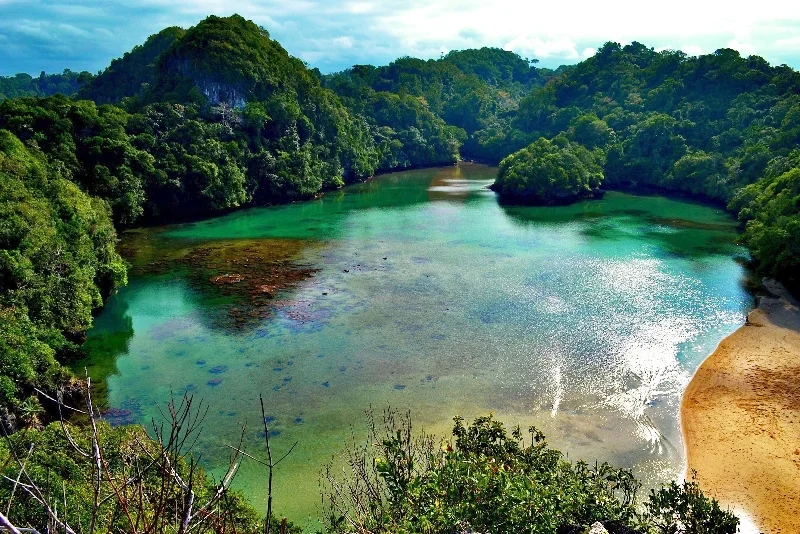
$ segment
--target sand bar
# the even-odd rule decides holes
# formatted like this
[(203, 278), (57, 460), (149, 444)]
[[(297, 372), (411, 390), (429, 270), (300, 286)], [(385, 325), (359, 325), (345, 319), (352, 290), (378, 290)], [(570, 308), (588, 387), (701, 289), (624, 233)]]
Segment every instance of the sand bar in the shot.
[(764, 534), (800, 534), (800, 307), (780, 285), (764, 282), (776, 298), (760, 297), (758, 307), (749, 314), (749, 323), (722, 341), (714, 353), (701, 365), (684, 393), (681, 412), (688, 467), (697, 471), (697, 481), (706, 494), (713, 496), (737, 512), (749, 515)]

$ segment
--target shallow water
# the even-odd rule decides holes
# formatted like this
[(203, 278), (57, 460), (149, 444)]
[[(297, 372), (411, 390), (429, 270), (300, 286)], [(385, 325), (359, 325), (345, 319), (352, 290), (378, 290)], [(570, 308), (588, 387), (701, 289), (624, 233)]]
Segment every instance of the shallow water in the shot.
[[(751, 299), (741, 285), (743, 249), (734, 245), (735, 223), (720, 209), (658, 197), (609, 193), (604, 199), (562, 207), (502, 207), (488, 189), (496, 169), (468, 165), (395, 173), (304, 203), (242, 211), (219, 219), (134, 233), (124, 239), (135, 266), (129, 284), (112, 297), (88, 337), (89, 360), (78, 365), (101, 379), (117, 422), (148, 422), (172, 395), (190, 390), (210, 407), (199, 448), (206, 466), (219, 477), (228, 461), (227, 444), (235, 444), (246, 421), (245, 445), (251, 454), (262, 455), (258, 394), (265, 394), (275, 455), (300, 442), (276, 473), (276, 510), (300, 522), (319, 515), (318, 473), (323, 463), (342, 449), (351, 433), (365, 434), (363, 411), (369, 407), (411, 409), (416, 426), (446, 435), (455, 414), (470, 418), (491, 411), (509, 425), (537, 426), (572, 459), (603, 460), (635, 469), (647, 484), (681, 476), (684, 463), (678, 417), (680, 396), (694, 369), (718, 342), (742, 323)], [(254, 462), (245, 462), (235, 482), (260, 507), (266, 501), (265, 474)], [(253, 273), (253, 264), (288, 265), (302, 273), (261, 293), (263, 280), (277, 280), (283, 271)], [(247, 249), (247, 254), (219, 259), (219, 250)], [(208, 280), (229, 274), (220, 284)]]

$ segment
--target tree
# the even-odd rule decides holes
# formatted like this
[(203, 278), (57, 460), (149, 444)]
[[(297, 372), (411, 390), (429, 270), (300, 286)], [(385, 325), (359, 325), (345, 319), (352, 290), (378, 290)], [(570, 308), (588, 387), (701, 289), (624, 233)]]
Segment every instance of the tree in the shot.
[(591, 194), (593, 189), (599, 186), (603, 178), (602, 168), (596, 160), (596, 156), (581, 145), (571, 142), (564, 136), (555, 138), (551, 141), (541, 138), (525, 148), (504, 159), (501, 163), (493, 188), (505, 200), (546, 204), (568, 202)]

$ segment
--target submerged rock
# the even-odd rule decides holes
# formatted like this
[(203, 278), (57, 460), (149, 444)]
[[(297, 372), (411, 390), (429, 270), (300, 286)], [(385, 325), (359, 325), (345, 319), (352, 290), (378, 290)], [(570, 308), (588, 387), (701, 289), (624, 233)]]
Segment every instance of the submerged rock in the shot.
[(246, 278), (240, 274), (224, 274), (222, 275), (212, 276), (210, 279), (211, 282), (215, 284), (233, 284), (241, 282)]

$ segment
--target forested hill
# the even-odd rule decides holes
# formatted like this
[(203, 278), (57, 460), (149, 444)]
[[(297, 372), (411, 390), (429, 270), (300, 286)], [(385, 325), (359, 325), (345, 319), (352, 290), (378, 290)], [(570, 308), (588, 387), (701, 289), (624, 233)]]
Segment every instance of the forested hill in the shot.
[[(387, 66), (357, 65), (345, 71), (326, 76), (323, 82), (338, 94), (351, 108), (375, 118), (380, 122), (388, 122), (379, 109), (386, 101), (413, 102), (426, 107), (449, 124), (463, 129), (469, 136), (506, 118), (516, 110), (520, 101), (531, 89), (543, 86), (555, 73), (548, 69), (536, 69), (534, 60), (524, 59), (512, 52), (494, 48), (483, 48), (479, 50), (453, 51), (438, 60), (423, 60), (407, 57), (399, 59)], [(469, 155), (469, 143), (462, 150), (462, 155)]]
[(128, 97), (136, 95), (155, 84), (157, 73), (156, 64), (162, 53), (185, 34), (185, 30), (177, 27), (169, 27), (150, 37), (142, 44), (135, 47), (120, 58), (114, 59), (109, 66), (99, 75), (88, 80), (80, 89), (78, 93), (78, 98), (92, 100), (100, 104), (107, 103), (117, 103)]
[(629, 189), (652, 188), (697, 196), (725, 204), (745, 225), (743, 241), (750, 247), (760, 273), (781, 279), (796, 291), (800, 286), (800, 74), (785, 65), (772, 66), (759, 56), (744, 57), (729, 48), (693, 58), (678, 50), (657, 51), (635, 42), (626, 46), (608, 42), (592, 57), (576, 65), (552, 71), (541, 69), (511, 53), (493, 49), (453, 52), (437, 60), (400, 59), (385, 67), (360, 66), (326, 77), (325, 84), (335, 90), (347, 105), (381, 123), (387, 122), (384, 101), (417, 101), (467, 134), (460, 155), (501, 164), (495, 188), (503, 200), (530, 203), (559, 203), (587, 196), (598, 186)]
[(744, 236), (760, 271), (798, 288), (800, 260), (800, 76), (794, 70), (726, 49), (700, 57), (610, 42), (581, 64), (552, 71), (510, 52), (492, 48), (452, 52), (436, 60), (401, 59), (382, 67), (362, 65), (326, 77), (290, 55), (263, 29), (241, 17), (209, 17), (190, 29), (166, 28), (95, 75), (70, 73), (32, 78), (26, 75), (0, 79), (0, 384), (0, 415), (10, 429), (27, 413), (36, 413), (35, 387), (48, 391), (64, 377), (58, 362), (72, 352), (105, 295), (126, 278), (123, 264), (113, 249), (116, 230), (147, 223), (207, 216), (241, 207), (303, 199), (386, 170), (455, 163), (461, 156), (501, 162), (496, 187), (502, 199), (527, 202), (563, 201), (579, 198), (597, 186), (625, 188), (647, 186), (700, 195), (728, 204), (746, 225)]

